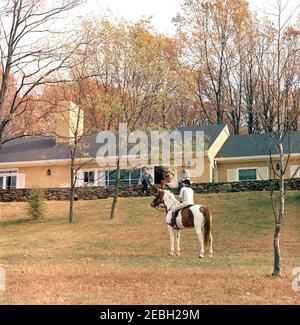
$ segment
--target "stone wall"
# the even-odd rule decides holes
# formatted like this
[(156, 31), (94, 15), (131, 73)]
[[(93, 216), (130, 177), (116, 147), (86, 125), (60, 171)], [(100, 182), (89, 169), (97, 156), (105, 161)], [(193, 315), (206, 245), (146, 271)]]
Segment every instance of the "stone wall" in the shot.
[[(246, 192), (253, 192), (266, 191), (275, 190), (273, 191), (279, 190), (279, 180), (272, 180), (270, 181), (252, 181), (240, 182), (224, 183), (194, 184), (193, 187), (196, 193), (204, 194), (217, 193), (223, 193)], [(292, 180), (286, 180), (286, 187), (289, 192), (290, 191), (300, 190), (300, 179), (294, 179)]]
[[(114, 187), (107, 188), (99, 187), (83, 187), (81, 188), (77, 188), (75, 192), (76, 195), (79, 200), (91, 200), (106, 199), (114, 196)], [(0, 191), (0, 202), (26, 202), (30, 194), (30, 189), (15, 189), (13, 190), (4, 190)], [(66, 188), (56, 188), (52, 189), (43, 189), (44, 193), (45, 199), (51, 201), (64, 201), (69, 200), (70, 194), (70, 190)], [(119, 189), (119, 197), (140, 197), (141, 188), (139, 187), (125, 187)], [(153, 188), (153, 193), (155, 192), (155, 188)]]
[[(195, 192), (200, 194), (221, 193), (246, 192), (277, 190), (279, 189), (279, 181), (253, 181), (249, 182), (219, 183), (192, 184)], [(114, 196), (114, 188), (92, 187), (87, 187), (85, 188), (76, 188), (76, 194), (79, 200), (91, 200), (106, 199)], [(0, 202), (26, 202), (30, 194), (30, 190), (24, 189), (20, 189), (16, 190), (4, 190), (0, 191)], [(45, 189), (44, 191), (46, 200), (55, 201), (65, 201), (69, 199), (70, 193), (69, 189), (56, 188), (58, 189)], [(119, 189), (119, 197), (141, 197), (141, 187), (124, 187)], [(300, 190), (300, 179), (286, 180), (287, 190)], [(154, 195), (156, 191), (156, 187), (152, 187), (152, 195)], [(178, 194), (178, 190), (173, 190), (174, 194)]]

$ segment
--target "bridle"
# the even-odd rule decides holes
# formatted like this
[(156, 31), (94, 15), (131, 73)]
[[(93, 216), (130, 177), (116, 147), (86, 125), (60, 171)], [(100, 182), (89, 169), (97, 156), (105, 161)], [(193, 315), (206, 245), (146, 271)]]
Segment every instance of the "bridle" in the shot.
[(178, 202), (174, 202), (173, 205), (167, 210), (166, 208), (166, 214), (168, 214), (176, 204)]
[[(166, 214), (168, 214), (177, 203), (176, 200), (168, 210), (167, 209), (165, 205), (166, 210)], [(167, 192), (167, 194), (171, 200), (171, 198), (172, 198)]]
[[(162, 202), (164, 205), (166, 213), (167, 214), (170, 212), (177, 203), (176, 200), (168, 210), (164, 202)], [(168, 193), (164, 192), (164, 193), (168, 195), (170, 199), (172, 198)], [(157, 209), (161, 203), (159, 204), (155, 207)]]

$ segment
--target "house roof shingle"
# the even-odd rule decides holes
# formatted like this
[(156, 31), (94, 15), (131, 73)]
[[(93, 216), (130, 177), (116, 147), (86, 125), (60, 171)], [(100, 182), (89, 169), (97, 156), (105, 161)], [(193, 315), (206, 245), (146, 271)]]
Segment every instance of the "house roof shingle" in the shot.
[[(234, 135), (229, 137), (217, 155), (217, 158), (231, 158), (248, 157), (263, 156), (274, 155), (279, 154), (274, 143), (270, 136), (267, 134), (255, 134), (253, 135)], [(285, 138), (284, 145), (284, 149), (286, 154), (291, 153), (291, 154), (300, 153), (300, 132), (289, 132)]]
[[(13, 140), (3, 145), (0, 150), (0, 163), (21, 162), (39, 161), (48, 160), (62, 160), (70, 158), (70, 153), (67, 144), (56, 144), (55, 139), (44, 137), (27, 137)], [(180, 132), (191, 131), (203, 131), (207, 137), (206, 140), (208, 148), (213, 144), (224, 128), (224, 125), (215, 125), (213, 126), (204, 126), (183, 127), (177, 128)], [(97, 134), (93, 134), (84, 139), (89, 157), (95, 157), (100, 147), (96, 142)]]

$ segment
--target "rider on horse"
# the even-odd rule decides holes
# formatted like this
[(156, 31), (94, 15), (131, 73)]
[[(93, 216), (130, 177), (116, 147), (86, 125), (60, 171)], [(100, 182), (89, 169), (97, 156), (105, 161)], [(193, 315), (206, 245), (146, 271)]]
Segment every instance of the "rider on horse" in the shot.
[(187, 207), (193, 206), (194, 204), (194, 192), (192, 188), (190, 187), (191, 185), (190, 179), (189, 181), (188, 179), (183, 181), (183, 186), (180, 193), (180, 197), (181, 203), (173, 208), (172, 211), (172, 217), (171, 221), (169, 225), (173, 228), (176, 224), (176, 218), (179, 212), (180, 211)]

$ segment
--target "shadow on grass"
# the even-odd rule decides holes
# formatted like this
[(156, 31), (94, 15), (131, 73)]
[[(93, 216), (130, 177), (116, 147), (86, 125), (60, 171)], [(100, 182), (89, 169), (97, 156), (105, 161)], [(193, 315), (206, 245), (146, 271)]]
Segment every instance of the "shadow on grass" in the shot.
[(15, 226), (19, 225), (34, 224), (42, 223), (43, 221), (44, 220), (40, 220), (24, 219), (15, 219), (17, 220), (12, 220), (4, 221), (0, 222), (0, 226), (5, 227)]

